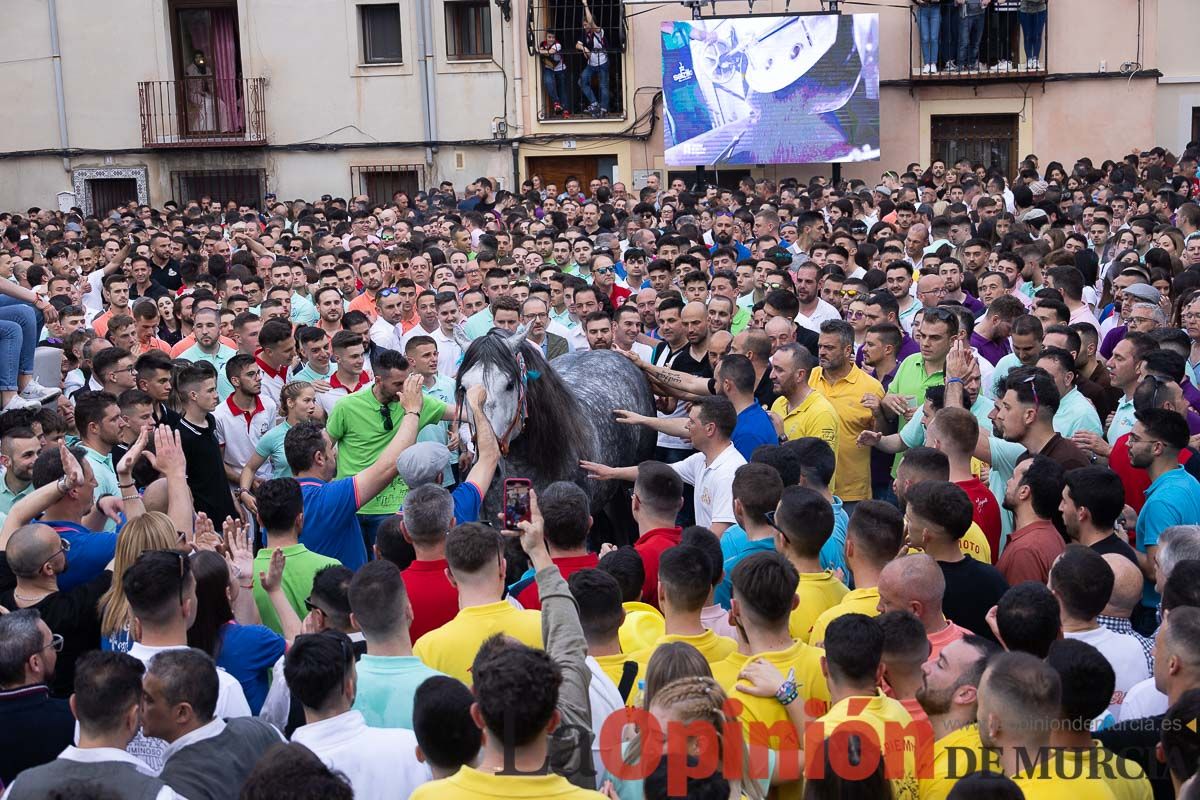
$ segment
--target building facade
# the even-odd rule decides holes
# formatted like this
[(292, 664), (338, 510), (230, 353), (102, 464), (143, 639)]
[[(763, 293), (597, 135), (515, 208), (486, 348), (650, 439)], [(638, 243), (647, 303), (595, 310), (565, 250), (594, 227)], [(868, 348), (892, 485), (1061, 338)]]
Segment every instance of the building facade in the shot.
[[(533, 173), (559, 185), (568, 174), (585, 180), (602, 175), (639, 187), (650, 172), (692, 180), (695, 169), (669, 169), (663, 159), (660, 26), (691, 15), (681, 3), (627, 4), (617, 0), (499, 0), (108, 0), (101, 6), (82, 0), (37, 0), (8, 7), (0, 34), (0, 100), (8, 113), (0, 134), (0, 208), (64, 205), (99, 211), (133, 199), (154, 204), (203, 196), (244, 201), (271, 192), (282, 198), (365, 194), (375, 200), (449, 180), (459, 189), (484, 174), (508, 189)], [(879, 13), (882, 134), (880, 161), (843, 165), (843, 176), (875, 180), (882, 168), (963, 156), (1012, 171), (1026, 152), (1069, 163), (1082, 154), (1100, 160), (1158, 144), (1177, 151), (1200, 134), (1200, 72), (1186, 37), (1200, 22), (1197, 0), (1052, 0), (1039, 65), (1030, 69), (1018, 22), (1018, 0), (998, 0), (984, 37), (985, 71), (923, 75), (915, 17), (902, 5), (843, 6), (843, 11)], [(776, 178), (829, 172), (824, 165), (759, 165), (717, 174), (723, 184), (745, 176)], [(756, 0), (753, 14), (819, 10), (818, 0)], [(718, 14), (746, 14), (744, 3), (718, 0)]]

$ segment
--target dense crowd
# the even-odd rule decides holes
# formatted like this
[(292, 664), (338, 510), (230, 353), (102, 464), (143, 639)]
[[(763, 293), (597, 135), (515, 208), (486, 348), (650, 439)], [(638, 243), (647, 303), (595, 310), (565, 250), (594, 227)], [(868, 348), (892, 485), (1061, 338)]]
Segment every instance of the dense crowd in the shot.
[[(376, 202), (366, 198), (227, 203), (209, 197), (89, 214), (43, 210), (0, 214), (0, 552), (0, 778), (8, 798), (456, 798), (460, 797), (761, 798), (1187, 797), (1200, 761), (1200, 389), (1200, 183), (1195, 144), (1178, 156), (1157, 148), (1112, 162), (1042, 163), (1030, 154), (1011, 178), (966, 161), (883, 173), (880, 183), (745, 179), (738, 187), (700, 186), (527, 180), (514, 195), (481, 178), (459, 193), (452, 184)], [(506, 526), (486, 498), (512, 474), (504, 459), (521, 428), (496, 417), (496, 393), (521, 391), (567, 353), (613, 350), (625, 376), (652, 389), (655, 404), (588, 423), (652, 429), (653, 460), (611, 464), (592, 452), (571, 480), (537, 483), (527, 519)], [(463, 380), (477, 340), (528, 343), (519, 386)], [(624, 481), (616, 500), (592, 509), (593, 481)]]

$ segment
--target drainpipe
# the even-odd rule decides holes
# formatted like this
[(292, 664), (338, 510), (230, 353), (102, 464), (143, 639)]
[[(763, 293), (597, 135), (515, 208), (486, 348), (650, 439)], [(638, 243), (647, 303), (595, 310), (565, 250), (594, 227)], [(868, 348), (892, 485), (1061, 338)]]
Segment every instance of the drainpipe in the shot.
[[(431, 142), (437, 140), (435, 77), (434, 73), (435, 63), (432, 48), (433, 37), (430, 10), (427, 3), (418, 0), (415, 4), (418, 19), (416, 24), (418, 55), (418, 62), (422, 79), (421, 102), (424, 119), (424, 130), (426, 141)], [(427, 146), (425, 150), (426, 166), (433, 166), (433, 156), (438, 148)], [(431, 184), (434, 177), (431, 173), (428, 177)]]
[[(50, 32), (51, 56), (54, 80), (60, 140), (62, 149), (70, 149), (62, 71), (56, 0), (48, 0), (48, 5)], [(63, 157), (63, 169), (70, 174), (71, 164), (69, 157)]]
[[(523, 99), (524, 77), (524, 61), (527, 53), (521, 45), (524, 39), (521, 29), (520, 15), (514, 10), (511, 16), (513, 34), (512, 41), (514, 80), (513, 123), (509, 130), (509, 138), (514, 139), (520, 137), (523, 133), (524, 127), (523, 123), (525, 110)], [(519, 146), (515, 141), (512, 145), (513, 173), (513, 193), (518, 194), (520, 185), (520, 169)]]

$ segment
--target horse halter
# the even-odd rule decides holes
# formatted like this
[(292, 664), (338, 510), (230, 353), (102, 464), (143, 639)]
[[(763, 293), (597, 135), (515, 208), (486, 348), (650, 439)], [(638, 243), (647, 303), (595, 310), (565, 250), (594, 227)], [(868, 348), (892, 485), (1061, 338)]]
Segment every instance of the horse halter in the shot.
[[(502, 456), (507, 457), (510, 446), (510, 437), (519, 424), (523, 425), (528, 418), (528, 381), (539, 379), (541, 373), (537, 370), (527, 370), (523, 354), (519, 352), (515, 355), (519, 371), (519, 379), (517, 409), (511, 421), (503, 433), (498, 438), (498, 445)], [(458, 409), (455, 424), (456, 430), (460, 423), (463, 405), (465, 401), (466, 390), (461, 388), (457, 391)], [(475, 435), (474, 426), (470, 426), (473, 439)]]

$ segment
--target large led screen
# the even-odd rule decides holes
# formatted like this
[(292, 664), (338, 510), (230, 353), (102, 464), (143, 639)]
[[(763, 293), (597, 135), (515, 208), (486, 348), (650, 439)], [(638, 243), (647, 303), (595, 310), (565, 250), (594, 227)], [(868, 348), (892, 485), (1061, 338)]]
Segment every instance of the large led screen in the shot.
[(703, 166), (840, 162), (878, 159), (880, 132), (877, 14), (811, 15), (759, 16), (666, 22), (661, 25), (665, 156), (668, 166)]

